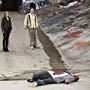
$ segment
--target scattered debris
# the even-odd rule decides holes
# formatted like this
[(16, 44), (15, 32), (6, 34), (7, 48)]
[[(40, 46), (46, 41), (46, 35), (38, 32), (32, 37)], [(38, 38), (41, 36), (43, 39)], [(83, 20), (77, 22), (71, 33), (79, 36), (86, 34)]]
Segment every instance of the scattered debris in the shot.
[(90, 40), (88, 41), (80, 41), (75, 43), (74, 46), (77, 48), (81, 48), (79, 47), (84, 46), (89, 45), (90, 47)]
[(80, 37), (81, 33), (84, 33), (82, 31), (78, 31), (76, 32), (70, 32), (63, 36), (65, 38), (71, 38)]

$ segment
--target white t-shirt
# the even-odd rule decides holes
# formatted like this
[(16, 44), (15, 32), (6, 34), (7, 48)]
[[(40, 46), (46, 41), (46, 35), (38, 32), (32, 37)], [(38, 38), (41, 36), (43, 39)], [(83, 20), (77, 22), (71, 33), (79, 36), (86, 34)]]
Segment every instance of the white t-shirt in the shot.
[(54, 78), (63, 77), (67, 75), (69, 75), (69, 74), (65, 72), (56, 74), (54, 71), (48, 71), (50, 75)]

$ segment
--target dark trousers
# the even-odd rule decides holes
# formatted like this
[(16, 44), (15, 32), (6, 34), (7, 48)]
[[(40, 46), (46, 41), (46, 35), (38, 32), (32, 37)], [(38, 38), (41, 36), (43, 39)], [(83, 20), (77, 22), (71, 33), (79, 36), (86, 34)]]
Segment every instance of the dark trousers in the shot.
[(34, 74), (32, 80), (33, 78), (33, 81), (37, 82), (38, 86), (49, 84), (54, 84), (54, 81), (52, 77), (48, 72), (44, 71), (45, 72), (42, 72)]
[(10, 30), (5, 30), (5, 32), (3, 34), (3, 49), (8, 49), (9, 38), (10, 34)]

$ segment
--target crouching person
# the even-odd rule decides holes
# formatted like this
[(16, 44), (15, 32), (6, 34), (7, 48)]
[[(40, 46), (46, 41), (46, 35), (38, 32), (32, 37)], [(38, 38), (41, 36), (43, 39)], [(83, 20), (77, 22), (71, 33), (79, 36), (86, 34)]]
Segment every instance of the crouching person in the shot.
[(33, 79), (27, 79), (27, 82), (30, 82), (32, 87), (35, 87), (49, 84), (58, 84), (62, 83), (69, 84), (73, 82), (75, 82), (79, 80), (79, 77), (75, 75), (72, 75), (66, 72), (62, 72), (52, 71), (45, 71), (43, 72), (39, 72), (34, 74), (32, 78)]

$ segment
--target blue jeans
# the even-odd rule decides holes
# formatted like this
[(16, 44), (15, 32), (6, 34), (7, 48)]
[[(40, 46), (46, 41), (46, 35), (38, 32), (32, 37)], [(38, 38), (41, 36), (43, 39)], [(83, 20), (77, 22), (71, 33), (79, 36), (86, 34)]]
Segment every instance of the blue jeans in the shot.
[(33, 75), (33, 78), (32, 78), (35, 83), (36, 81), (38, 86), (49, 84), (54, 84), (54, 81), (52, 77), (48, 72), (44, 71), (44, 72), (37, 73)]
[(10, 30), (5, 30), (3, 34), (3, 49), (8, 49), (9, 38), (10, 34)]

